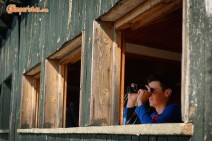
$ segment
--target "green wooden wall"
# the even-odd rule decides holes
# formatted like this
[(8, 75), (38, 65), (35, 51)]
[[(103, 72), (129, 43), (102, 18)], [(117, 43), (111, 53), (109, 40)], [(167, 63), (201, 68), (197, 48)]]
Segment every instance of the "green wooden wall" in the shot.
[(189, 96), (190, 100), (190, 104), (189, 104), (191, 112), (190, 121), (192, 121), (194, 125), (194, 134), (191, 139), (193, 141), (197, 141), (201, 140), (210, 141), (212, 138), (212, 128), (211, 130), (212, 124), (212, 111), (210, 107), (212, 106), (212, 100), (211, 96), (212, 90), (212, 25), (211, 27), (212, 19), (212, 6), (210, 0), (195, 0), (191, 1), (187, 0), (188, 6), (187, 4), (188, 16), (188, 41), (190, 53), (189, 57), (190, 61), (189, 67), (190, 67), (189, 75), (190, 79), (190, 85), (189, 89), (190, 91)]
[[(212, 91), (212, 25), (212, 4), (211, 6), (209, 0), (184, 0), (186, 3), (186, 11), (188, 18), (187, 30), (188, 46), (190, 53), (188, 57), (189, 61), (189, 76), (190, 80), (189, 91), (189, 105), (191, 110), (190, 120), (194, 125), (194, 134), (191, 138), (184, 136), (153, 136), (107, 135), (89, 135), (85, 134), (81, 135), (77, 134), (66, 135), (22, 134), (17, 134), (17, 128), (19, 128), (20, 117), (21, 85), (22, 74), (37, 64), (41, 62), (41, 86), (40, 107), (43, 107), (44, 101), (44, 79), (45, 59), (59, 48), (66, 42), (72, 39), (78, 35), (83, 31), (85, 31), (85, 62), (84, 71), (83, 94), (82, 101), (83, 105), (82, 114), (83, 118), (81, 124), (85, 126), (89, 124), (89, 110), (86, 109), (90, 106), (89, 100), (90, 96), (91, 64), (92, 43), (93, 21), (106, 12), (120, 0), (41, 0), (37, 1), (33, 1), (35, 6), (44, 7), (49, 8), (49, 13), (27, 13), (20, 16), (14, 16), (13, 25), (11, 29), (9, 29), (8, 36), (0, 50), (0, 74), (1, 96), (2, 98), (4, 96), (3, 89), (6, 80), (11, 76), (11, 82), (12, 86), (11, 90), (9, 111), (11, 111), (9, 129), (9, 134), (5, 133), (0, 133), (0, 141), (9, 140), (23, 141), (34, 140), (51, 140), (55, 141), (70, 140), (117, 140), (168, 141), (202, 141), (200, 140), (210, 141), (212, 137), (212, 109), (211, 111), (212, 103), (211, 93)], [(42, 119), (44, 111), (40, 110), (39, 119)], [(1, 107), (0, 113), (4, 113), (7, 109)], [(42, 120), (39, 120), (39, 127), (42, 128)], [(2, 101), (0, 104), (4, 104)]]
[(102, 141), (188, 141), (190, 137), (184, 136), (185, 137), (169, 136), (170, 137), (164, 136), (134, 136), (124, 135), (126, 136), (120, 135), (100, 135), (98, 134), (94, 135), (86, 134), (82, 136), (83, 135), (74, 134), (76, 135), (35, 135), (21, 135), (21, 140), (24, 141), (33, 140), (31, 141), (37, 140), (41, 140), (50, 141), (48, 140), (55, 141), (95, 141), (93, 140)]

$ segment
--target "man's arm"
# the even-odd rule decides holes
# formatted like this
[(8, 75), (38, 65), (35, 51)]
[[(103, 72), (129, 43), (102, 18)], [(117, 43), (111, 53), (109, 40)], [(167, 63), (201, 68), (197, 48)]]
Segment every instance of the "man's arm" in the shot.
[(155, 120), (152, 119), (152, 115), (148, 113), (148, 112), (147, 108), (143, 105), (140, 105), (138, 108), (137, 107), (135, 111), (140, 120), (142, 124), (153, 123), (172, 123), (179, 122), (180, 120), (180, 111), (177, 105), (175, 104), (171, 104), (166, 107), (161, 115), (159, 115), (159, 117)]

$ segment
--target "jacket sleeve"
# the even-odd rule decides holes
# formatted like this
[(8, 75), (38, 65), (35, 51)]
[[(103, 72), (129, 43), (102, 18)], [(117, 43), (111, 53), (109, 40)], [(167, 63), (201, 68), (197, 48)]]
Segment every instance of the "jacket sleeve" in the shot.
[(137, 107), (129, 108), (124, 107), (124, 121), (123, 119), (124, 124), (128, 124), (127, 123), (133, 115), (134, 111), (135, 113), (135, 108)]

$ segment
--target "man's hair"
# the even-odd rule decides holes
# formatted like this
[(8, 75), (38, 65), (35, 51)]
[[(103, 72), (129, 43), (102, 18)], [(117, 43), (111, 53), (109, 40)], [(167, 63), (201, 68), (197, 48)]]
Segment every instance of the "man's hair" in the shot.
[(160, 83), (160, 85), (163, 91), (169, 88), (172, 89), (173, 89), (173, 82), (171, 78), (173, 77), (171, 77), (167, 74), (153, 74), (149, 76), (147, 80), (148, 84), (152, 82), (153, 81), (159, 81)]

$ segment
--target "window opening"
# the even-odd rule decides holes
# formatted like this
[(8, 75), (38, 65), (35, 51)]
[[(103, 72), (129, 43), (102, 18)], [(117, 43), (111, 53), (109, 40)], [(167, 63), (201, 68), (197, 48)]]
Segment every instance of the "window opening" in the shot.
[(80, 76), (81, 64), (81, 60), (78, 61), (74, 63), (71, 63), (67, 64), (67, 88), (66, 105), (66, 127), (75, 127), (79, 126), (79, 110), (80, 86)]
[[(147, 77), (151, 74), (161, 73), (165, 73), (173, 77), (174, 85), (172, 96), (172, 100), (180, 106), (181, 106), (181, 65), (182, 43), (182, 10), (181, 8), (156, 19), (151, 22), (140, 27), (135, 29), (133, 28), (129, 28), (122, 31), (122, 45), (125, 49), (124, 56), (122, 59), (122, 63), (124, 60), (124, 71), (125, 75), (121, 79), (124, 86), (124, 94), (122, 94), (124, 102), (123, 104), (125, 105), (127, 101), (127, 88), (132, 82), (137, 83), (143, 86), (147, 83), (146, 81)], [(120, 122), (122, 125), (123, 121), (123, 109), (121, 109), (121, 113)]]

